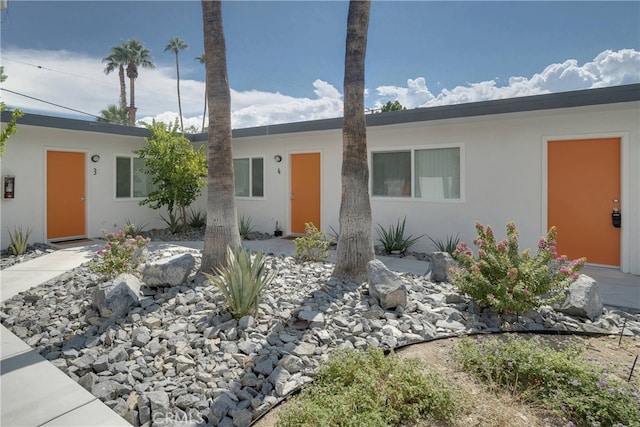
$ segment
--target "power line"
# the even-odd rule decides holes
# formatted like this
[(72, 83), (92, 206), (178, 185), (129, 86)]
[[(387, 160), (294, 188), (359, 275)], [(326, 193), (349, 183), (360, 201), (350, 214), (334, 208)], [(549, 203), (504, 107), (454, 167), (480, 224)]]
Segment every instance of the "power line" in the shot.
[(32, 67), (43, 70), (50, 71), (71, 76), (77, 77), (93, 81), (98, 82), (106, 86), (111, 86), (103, 80), (101, 80), (85, 76), (58, 70), (47, 67), (26, 62), (5, 57), (2, 58), (2, 59)]
[(87, 115), (96, 118), (102, 118), (101, 116), (97, 116), (93, 114), (82, 111), (51, 102), (47, 101), (31, 96), (17, 92), (4, 88), (0, 88), (2, 90), (13, 94), (31, 99), (47, 104), (51, 105), (68, 110)]

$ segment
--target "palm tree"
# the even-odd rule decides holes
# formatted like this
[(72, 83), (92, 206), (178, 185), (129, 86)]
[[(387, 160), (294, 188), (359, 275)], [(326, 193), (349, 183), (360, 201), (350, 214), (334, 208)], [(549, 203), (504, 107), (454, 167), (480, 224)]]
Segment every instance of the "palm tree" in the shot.
[(118, 106), (114, 104), (110, 104), (108, 107), (100, 112), (101, 116), (95, 120), (99, 122), (104, 122), (123, 125), (128, 125), (128, 116), (126, 106), (123, 108)]
[(173, 37), (169, 42), (164, 48), (164, 52), (171, 51), (175, 54), (176, 65), (177, 87), (178, 106), (179, 110), (181, 130), (182, 134), (184, 134), (184, 129), (182, 111), (181, 107), (180, 88), (180, 82), (179, 67), (178, 54), (180, 50), (184, 50), (188, 48), (188, 45), (184, 41), (177, 37)]
[(127, 63), (127, 58), (126, 53), (122, 45), (112, 47), (109, 55), (103, 58), (102, 62), (107, 64), (104, 70), (105, 74), (109, 74), (116, 69), (118, 69), (120, 88), (120, 96), (119, 103), (121, 109), (126, 109), (126, 96), (125, 73), (124, 65)]
[(208, 191), (207, 222), (200, 271), (210, 273), (212, 268), (224, 266), (227, 248), (236, 249), (241, 246), (235, 200), (233, 159), (232, 155), (231, 104), (226, 58), (226, 50), (222, 19), (221, 1), (202, 0), (204, 44), (206, 59), (206, 81), (209, 109), (208, 160)]
[[(207, 107), (207, 97), (206, 84), (205, 84), (204, 105), (203, 115), (202, 124), (202, 130), (201, 130), (204, 134), (205, 126), (205, 122)], [(205, 63), (205, 55), (203, 52), (203, 54), (195, 58), (194, 59), (199, 62), (199, 63), (204, 65)]]
[(150, 51), (144, 47), (142, 43), (135, 39), (132, 39), (126, 42), (123, 42), (122, 47), (124, 49), (127, 59), (126, 74), (130, 82), (130, 104), (128, 108), (129, 125), (135, 125), (135, 118), (137, 109), (135, 106), (135, 80), (138, 76), (138, 67), (147, 68), (155, 68)]
[(340, 226), (335, 267), (332, 275), (341, 280), (359, 282), (367, 279), (367, 264), (374, 256), (371, 228), (372, 220), (368, 185), (369, 173), (367, 154), (366, 123), (364, 104), (364, 75), (367, 35), (370, 13), (370, 1), (350, 0), (348, 13), (345, 61), (344, 92), (343, 145), (342, 178), (342, 194), (339, 220)]

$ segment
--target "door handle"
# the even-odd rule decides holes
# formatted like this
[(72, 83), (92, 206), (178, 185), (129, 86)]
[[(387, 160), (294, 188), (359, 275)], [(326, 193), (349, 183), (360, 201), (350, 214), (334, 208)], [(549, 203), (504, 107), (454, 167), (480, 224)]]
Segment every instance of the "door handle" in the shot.
[(612, 225), (616, 228), (620, 228), (621, 226), (621, 214), (619, 209), (614, 207), (611, 215), (612, 221)]

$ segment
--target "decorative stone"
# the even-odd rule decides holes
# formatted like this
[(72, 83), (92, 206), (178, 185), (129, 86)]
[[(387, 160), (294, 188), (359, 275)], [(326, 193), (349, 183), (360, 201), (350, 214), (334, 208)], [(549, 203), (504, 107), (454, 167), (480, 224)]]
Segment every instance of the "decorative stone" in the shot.
[(433, 252), (431, 258), (431, 279), (436, 282), (448, 282), (448, 275), (449, 269), (455, 265), (455, 261), (452, 257), (448, 252)]
[(567, 296), (565, 300), (560, 306), (558, 310), (563, 313), (570, 315), (589, 319), (593, 321), (601, 315), (604, 307), (599, 292), (597, 282), (591, 277), (581, 274), (576, 281), (571, 284), (566, 292)]
[(147, 264), (143, 272), (142, 281), (149, 287), (154, 287), (177, 286), (182, 284), (187, 278), (195, 266), (195, 258), (190, 254), (184, 254), (180, 255), (176, 255), (166, 259), (163, 259), (152, 264)]
[(131, 308), (139, 305), (139, 297), (141, 284), (138, 278), (130, 274), (125, 273), (118, 276), (111, 282), (106, 282), (97, 286), (93, 292), (92, 297), (93, 304), (99, 311), (101, 316), (106, 317), (113, 317), (120, 318), (125, 317)]
[(367, 266), (369, 281), (369, 293), (379, 301), (380, 306), (384, 309), (393, 309), (397, 307), (405, 307), (407, 303), (407, 291), (406, 287), (398, 276), (387, 268), (381, 261), (376, 259), (369, 262)]

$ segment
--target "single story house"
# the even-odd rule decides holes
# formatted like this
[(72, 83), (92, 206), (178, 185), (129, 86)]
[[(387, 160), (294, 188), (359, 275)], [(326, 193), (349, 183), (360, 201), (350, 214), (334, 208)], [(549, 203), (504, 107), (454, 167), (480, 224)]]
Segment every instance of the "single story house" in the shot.
[[(406, 217), (406, 234), (423, 236), (414, 249), (429, 252), (435, 248), (427, 237), (442, 239), (457, 235), (469, 243), (475, 236), (474, 221), (492, 225), (498, 238), (505, 237), (504, 225), (513, 219), (519, 228), (521, 248), (536, 248), (538, 239), (554, 224), (558, 229), (558, 250), (572, 258), (586, 256), (591, 264), (613, 267), (627, 273), (640, 274), (640, 83), (621, 86), (367, 115), (367, 135), (374, 238), (379, 225), (385, 228)], [(0, 163), (4, 186), (1, 200), (2, 248), (8, 245), (8, 231), (20, 226), (32, 228), (31, 241), (51, 241), (100, 236), (103, 229), (114, 231), (127, 220), (150, 227), (163, 227), (160, 213), (137, 204), (148, 190), (146, 177), (139, 173), (140, 162), (132, 152), (145, 144), (146, 129), (27, 114), (19, 122), (17, 133), (8, 141), (7, 152)], [(304, 233), (304, 223), (311, 222), (329, 234), (338, 230), (341, 193), (342, 118), (235, 129), (233, 143), (238, 216), (250, 217), (257, 230), (272, 233), (277, 222), (286, 234)], [(194, 145), (207, 144), (207, 134), (188, 135)], [(194, 205), (195, 210), (206, 211), (206, 190)]]

